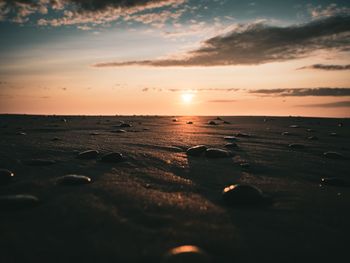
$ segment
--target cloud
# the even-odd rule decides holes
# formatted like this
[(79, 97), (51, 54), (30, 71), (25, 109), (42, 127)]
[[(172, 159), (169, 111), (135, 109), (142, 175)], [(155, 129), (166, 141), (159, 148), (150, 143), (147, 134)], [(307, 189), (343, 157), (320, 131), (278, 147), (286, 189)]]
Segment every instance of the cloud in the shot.
[(216, 100), (209, 100), (206, 102), (213, 103), (233, 103), (237, 101), (235, 100), (223, 99), (220, 99)]
[(317, 20), (303, 24), (284, 27), (279, 27), (265, 24), (261, 22), (237, 25), (232, 31), (205, 40), (199, 48), (177, 56), (163, 59), (107, 62), (98, 63), (93, 66), (98, 67), (143, 66), (156, 66), (160, 67), (175, 66), (209, 66), (246, 65), (261, 64), (271, 62), (284, 61), (292, 59), (302, 58), (308, 56), (313, 52), (319, 50), (350, 51), (350, 16), (335, 16)]
[(162, 13), (158, 18), (157, 13), (137, 15), (133, 15), (142, 12), (164, 7), (177, 7), (188, 0), (36, 0), (0, 0), (0, 19), (4, 20), (6, 19), (16, 23), (27, 23), (30, 15), (39, 13), (43, 15), (48, 13), (48, 10), (56, 11), (57, 18), (41, 18), (36, 22), (40, 26), (48, 26), (77, 25), (85, 25), (90, 23), (94, 25), (108, 23), (123, 18), (130, 20), (149, 23), (152, 20), (164, 21), (181, 15), (181, 13), (171, 14)]
[(314, 104), (300, 105), (298, 106), (305, 107), (312, 107), (329, 108), (350, 108), (350, 101), (338, 101), (340, 102), (325, 103), (319, 104)]
[(322, 5), (314, 6), (310, 5), (309, 4), (308, 9), (312, 17), (318, 19), (318, 18), (327, 17), (338, 15), (350, 15), (350, 8), (348, 7), (340, 7), (335, 3), (334, 3), (324, 7), (320, 6)]
[(291, 97), (296, 96), (294, 97), (315, 96), (333, 96), (337, 97), (344, 96), (350, 96), (350, 88), (330, 88), (324, 87), (326, 88), (306, 88), (284, 89), (264, 89), (250, 90), (249, 93), (260, 96), (273, 96), (286, 97), (290, 96)]
[(337, 71), (350, 70), (350, 64), (344, 65), (332, 65), (318, 64), (314, 64), (314, 65), (298, 68), (299, 70), (302, 69), (314, 69), (330, 71)]

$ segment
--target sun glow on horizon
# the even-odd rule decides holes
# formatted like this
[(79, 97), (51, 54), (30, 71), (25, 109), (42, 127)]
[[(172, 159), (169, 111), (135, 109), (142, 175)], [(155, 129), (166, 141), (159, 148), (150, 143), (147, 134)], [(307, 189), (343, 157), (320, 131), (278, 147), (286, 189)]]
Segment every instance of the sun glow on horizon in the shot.
[(181, 95), (182, 101), (187, 104), (191, 103), (193, 99), (194, 95), (193, 93), (185, 93)]

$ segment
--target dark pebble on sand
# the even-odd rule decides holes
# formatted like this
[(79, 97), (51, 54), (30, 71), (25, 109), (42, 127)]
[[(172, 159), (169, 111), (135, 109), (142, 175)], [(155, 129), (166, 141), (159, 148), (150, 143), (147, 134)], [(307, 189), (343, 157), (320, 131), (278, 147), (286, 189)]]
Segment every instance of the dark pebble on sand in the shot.
[(20, 194), (16, 195), (10, 195), (0, 196), (0, 209), (3, 210), (12, 210), (28, 208), (33, 207), (39, 204), (39, 199), (35, 196), (31, 195)]
[(127, 128), (132, 127), (132, 125), (127, 123), (122, 123), (122, 125), (121, 123), (119, 127), (123, 128)]
[(196, 145), (198, 146), (194, 146), (190, 148), (186, 151), (187, 155), (192, 156), (199, 156), (203, 154), (207, 149), (208, 148), (204, 145)]
[(244, 133), (236, 133), (235, 136), (238, 137), (242, 137), (247, 138), (252, 137), (248, 134)]
[(227, 124), (232, 124), (228, 121), (225, 121), (222, 123)]
[(285, 136), (292, 135), (288, 132), (282, 132), (282, 135)]
[(304, 149), (305, 147), (306, 146), (302, 144), (292, 143), (294, 144), (289, 144), (288, 147), (292, 149)]
[(310, 132), (316, 132), (312, 129), (308, 129), (305, 131)]
[(325, 152), (323, 155), (328, 158), (331, 159), (345, 159), (345, 157), (341, 154), (337, 152)]
[(56, 137), (52, 139), (50, 140), (52, 141), (60, 141), (61, 139), (57, 137)]
[(209, 255), (199, 247), (191, 245), (186, 245), (182, 246), (176, 247), (168, 251), (163, 258), (162, 263), (207, 263), (211, 262)]
[(66, 175), (61, 177), (57, 179), (57, 183), (61, 185), (80, 185), (87, 184), (92, 182), (91, 178), (90, 178), (86, 176), (81, 175), (77, 175), (71, 174), (73, 175)]
[(193, 124), (193, 122), (192, 121), (188, 121), (187, 124)]
[(80, 152), (77, 157), (79, 159), (85, 159), (83, 160), (93, 159), (97, 158), (97, 157), (99, 153), (97, 150), (88, 150), (86, 151)]
[(258, 205), (264, 203), (265, 199), (263, 192), (259, 189), (253, 186), (236, 184), (237, 185), (231, 185), (227, 187), (225, 187), (222, 194), (224, 202), (228, 205)]
[(121, 162), (125, 160), (124, 156), (120, 153), (114, 152), (106, 154), (105, 155), (101, 157), (101, 161), (104, 162), (116, 163)]
[(55, 160), (45, 159), (30, 159), (32, 160), (27, 160), (24, 162), (26, 165), (35, 166), (47, 166), (51, 165), (56, 164), (56, 161)]
[(339, 186), (349, 186), (349, 182), (346, 181), (342, 179), (335, 177), (330, 177), (328, 178), (323, 178), (321, 179), (321, 183), (322, 185)]
[(233, 141), (237, 141), (237, 138), (234, 136), (225, 136), (224, 139), (226, 140)]
[(227, 145), (226, 143), (224, 147), (227, 148), (236, 148), (239, 146), (235, 143), (228, 143)]
[(0, 185), (6, 184), (10, 182), (14, 177), (14, 173), (6, 169), (0, 169)]
[(209, 120), (208, 125), (219, 125), (214, 121), (210, 121)]
[(320, 139), (316, 136), (310, 136), (306, 139), (311, 140), (317, 140)]
[(112, 133), (125, 133), (128, 131), (121, 129), (116, 130), (112, 131)]
[(174, 122), (178, 122), (178, 119), (175, 118), (171, 120)]
[(288, 127), (293, 128), (299, 128), (299, 125), (291, 125)]
[(28, 135), (24, 132), (17, 132), (16, 135), (24, 136)]
[(206, 157), (211, 158), (226, 158), (231, 156), (231, 153), (225, 150), (214, 148), (210, 148), (205, 151), (205, 153)]

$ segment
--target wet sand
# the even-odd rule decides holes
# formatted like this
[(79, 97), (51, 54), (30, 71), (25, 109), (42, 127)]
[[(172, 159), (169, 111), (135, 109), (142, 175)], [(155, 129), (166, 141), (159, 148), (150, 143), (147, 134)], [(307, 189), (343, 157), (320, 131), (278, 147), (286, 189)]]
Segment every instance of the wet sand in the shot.
[[(219, 120), (213, 117), (154, 117), (122, 116), (98, 117), (26, 116), (0, 115), (0, 168), (12, 171), (15, 175), (10, 182), (0, 185), (0, 196), (19, 194), (35, 195), (40, 200), (36, 206), (12, 209), (0, 205), (0, 262), (161, 262), (163, 255), (171, 248), (182, 245), (197, 245), (211, 257), (212, 262), (335, 262), (347, 257), (350, 238), (350, 188), (347, 183), (350, 179), (350, 119), (340, 119), (288, 117), (223, 117)], [(231, 206), (223, 203), (222, 190), (230, 184), (247, 184), (259, 188), (271, 199), (271, 203), (261, 206)], [(196, 144), (230, 151), (231, 155), (226, 158), (208, 158), (204, 156), (188, 156), (185, 151)], [(60, 185), (57, 179), (70, 174), (82, 175), (92, 178), (90, 183), (79, 185)], [(124, 159), (119, 162), (101, 162), (102, 156), (111, 152), (121, 153)], [(88, 150), (98, 150), (98, 156), (86, 159), (77, 158), (78, 154)], [(321, 178), (337, 177), (340, 183), (336, 185), (321, 184)], [(342, 155), (342, 159), (327, 158), (324, 152), (336, 152)], [(226, 143), (235, 142), (237, 147), (225, 148)], [(236, 136), (230, 142), (225, 136)], [(217, 125), (208, 125), (209, 121), (215, 121)]]

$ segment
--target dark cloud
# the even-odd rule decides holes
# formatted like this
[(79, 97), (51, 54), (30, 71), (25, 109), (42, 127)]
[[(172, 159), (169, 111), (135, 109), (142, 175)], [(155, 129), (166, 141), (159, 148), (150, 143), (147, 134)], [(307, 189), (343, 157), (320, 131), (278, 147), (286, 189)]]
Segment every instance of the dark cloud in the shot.
[(256, 23), (237, 26), (234, 30), (226, 34), (220, 35), (206, 40), (198, 49), (188, 52), (178, 59), (176, 58), (134, 61), (114, 62), (99, 63), (94, 65), (96, 67), (111, 67), (141, 65), (146, 66), (218, 66), (248, 64), (259, 64), (301, 58), (310, 55), (313, 51), (320, 50), (350, 51), (350, 16), (334, 16), (316, 20), (305, 24), (283, 27), (272, 26), (261, 23)]
[(329, 108), (349, 108), (350, 106), (350, 101), (341, 101), (337, 102), (327, 103), (317, 104), (313, 104), (301, 105), (299, 106), (306, 107), (312, 107)]
[(303, 67), (298, 69), (314, 69), (330, 71), (335, 71), (350, 70), (350, 64), (344, 65), (332, 65), (318, 64), (314, 64), (314, 65)]
[(233, 103), (237, 101), (235, 100), (223, 99), (220, 99), (216, 100), (210, 100), (206, 102), (213, 103)]
[(288, 96), (297, 96), (295, 97), (301, 96), (299, 97), (306, 96), (350, 96), (350, 88), (308, 88), (300, 89), (302, 88), (297, 88), (295, 89), (266, 89), (250, 90), (249, 93), (254, 94), (260, 96), (283, 96), (281, 97)]

